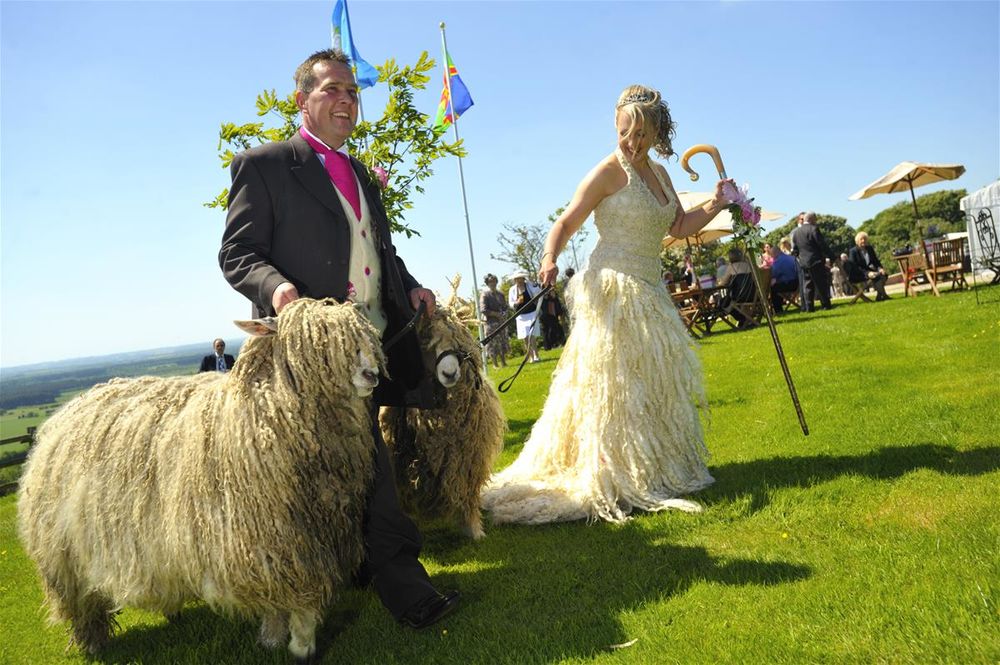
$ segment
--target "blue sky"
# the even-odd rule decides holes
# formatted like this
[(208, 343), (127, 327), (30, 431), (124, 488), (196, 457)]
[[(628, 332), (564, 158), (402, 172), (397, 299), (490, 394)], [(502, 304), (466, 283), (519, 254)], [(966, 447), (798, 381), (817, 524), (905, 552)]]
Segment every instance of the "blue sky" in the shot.
[[(851, 203), (847, 197), (903, 160), (965, 164), (967, 172), (959, 181), (923, 188), (920, 194), (955, 186), (975, 191), (1000, 176), (1000, 2), (370, 2), (350, 1), (355, 42), (366, 60), (413, 62), (424, 49), (440, 61), (439, 21), (447, 22), (450, 52), (476, 103), (459, 123), (469, 154), (464, 164), (478, 274), (508, 272), (510, 268), (489, 258), (504, 223), (539, 223), (570, 198), (580, 178), (614, 147), (613, 104), (621, 88), (636, 81), (659, 88), (672, 107), (679, 151), (697, 142), (719, 145), (730, 175), (747, 183), (763, 207), (791, 214), (804, 208), (844, 216), (854, 226), (907, 196), (894, 194)], [(0, 14), (0, 366), (164, 346), (240, 336), (230, 321), (247, 316), (250, 306), (223, 281), (216, 258), (225, 215), (201, 206), (229, 184), (216, 156), (219, 123), (253, 121), (255, 95), (267, 87), (287, 94), (295, 66), (309, 53), (329, 45), (330, 2), (1, 2)], [(396, 242), (412, 273), (440, 293), (455, 272), (471, 277), (456, 165), (442, 161), (407, 219), (423, 236)], [(416, 102), (432, 116), (440, 91), (438, 74)], [(675, 160), (666, 164), (678, 191), (693, 188)], [(381, 107), (384, 95), (376, 88), (363, 97), (369, 115)], [(697, 164), (707, 188), (712, 166), (703, 155)]]

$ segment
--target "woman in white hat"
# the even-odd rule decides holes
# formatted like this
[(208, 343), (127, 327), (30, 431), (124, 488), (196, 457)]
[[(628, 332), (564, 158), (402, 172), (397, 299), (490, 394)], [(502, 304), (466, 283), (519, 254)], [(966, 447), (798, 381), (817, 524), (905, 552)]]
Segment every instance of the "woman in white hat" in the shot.
[(706, 465), (706, 454), (698, 408), (705, 404), (700, 365), (668, 292), (661, 287), (659, 252), (666, 232), (678, 238), (696, 233), (728, 205), (718, 181), (714, 198), (701, 209), (684, 212), (664, 167), (648, 158), (651, 147), (663, 158), (672, 155), (673, 121), (657, 90), (632, 85), (620, 95), (615, 114), (619, 146), (584, 178), (567, 208), (554, 223), (547, 238), (539, 272), (540, 284), (553, 285), (558, 272), (556, 257), (592, 212), (599, 237), (586, 269), (569, 281), (566, 298), (573, 313), (573, 330), (560, 357), (545, 406), (517, 460), (492, 478), (481, 500), (496, 522), (540, 523), (580, 519), (623, 521), (634, 508), (649, 511), (669, 509), (701, 510), (697, 503), (679, 498), (714, 483)]
[[(540, 325), (536, 320), (535, 313), (536, 309), (532, 307), (516, 317), (517, 334), (518, 338), (524, 341), (526, 353), (529, 362), (536, 363), (540, 361), (537, 349), (537, 341), (541, 334)], [(518, 271), (509, 276), (513, 283), (508, 292), (508, 302), (515, 311), (528, 302), (541, 290), (537, 286), (527, 281), (528, 273), (524, 271)]]

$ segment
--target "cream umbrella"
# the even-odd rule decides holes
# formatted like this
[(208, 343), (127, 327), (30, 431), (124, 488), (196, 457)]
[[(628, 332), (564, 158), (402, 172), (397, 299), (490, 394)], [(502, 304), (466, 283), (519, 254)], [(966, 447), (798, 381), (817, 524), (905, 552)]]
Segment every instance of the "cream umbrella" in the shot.
[(858, 200), (870, 197), (877, 194), (902, 192), (908, 190), (911, 194), (916, 219), (920, 221), (913, 188), (937, 182), (958, 179), (965, 171), (965, 166), (958, 164), (933, 164), (904, 161), (896, 166), (888, 173), (849, 197), (849, 200)]
[[(728, 210), (723, 210), (707, 225), (695, 234), (684, 238), (676, 238), (668, 234), (662, 241), (663, 248), (667, 248), (694, 243), (699, 244), (712, 241), (733, 233), (733, 222), (732, 217)], [(677, 193), (681, 204), (686, 212), (702, 206), (713, 198), (713, 194), (706, 192), (691, 192), (683, 191)], [(784, 217), (784, 213), (761, 210), (761, 221), (773, 221)]]

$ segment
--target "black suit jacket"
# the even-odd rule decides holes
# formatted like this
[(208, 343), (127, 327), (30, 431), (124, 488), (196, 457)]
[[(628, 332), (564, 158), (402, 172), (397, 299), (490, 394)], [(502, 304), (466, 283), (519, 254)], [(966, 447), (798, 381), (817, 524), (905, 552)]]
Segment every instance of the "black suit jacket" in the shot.
[[(856, 267), (860, 272), (876, 271), (883, 268), (882, 264), (878, 258), (874, 248), (869, 245), (867, 249), (870, 260), (866, 261), (865, 256), (860, 247), (852, 247), (849, 251), (849, 259)], [(862, 275), (862, 280), (866, 277)]]
[(793, 254), (797, 256), (801, 266), (808, 267), (824, 262), (825, 258), (834, 259), (833, 255), (817, 225), (808, 223), (801, 225), (794, 229), (791, 235)]
[[(297, 134), (291, 140), (263, 145), (236, 155), (231, 165), (232, 186), (229, 193), (229, 210), (218, 259), (227, 282), (253, 302), (253, 316), (275, 315), (270, 301), (275, 288), (284, 281), (292, 283), (302, 297), (346, 299), (351, 248), (351, 230), (341, 202), (322, 163), (307, 142)], [(391, 242), (388, 222), (378, 186), (363, 165), (352, 158), (351, 162), (367, 201), (382, 271), (382, 302), (388, 323), (384, 335), (388, 338), (400, 330), (414, 314), (407, 294), (420, 283), (410, 275)], [(383, 381), (376, 396), (380, 403), (399, 403), (403, 392), (416, 386), (424, 372), (416, 336), (411, 332), (389, 351), (389, 372), (396, 382)]]
[[(217, 371), (217, 357), (214, 353), (204, 356), (200, 368), (198, 372)], [(223, 354), (225, 364), (227, 369), (232, 369), (235, 361), (233, 356), (229, 354)]]

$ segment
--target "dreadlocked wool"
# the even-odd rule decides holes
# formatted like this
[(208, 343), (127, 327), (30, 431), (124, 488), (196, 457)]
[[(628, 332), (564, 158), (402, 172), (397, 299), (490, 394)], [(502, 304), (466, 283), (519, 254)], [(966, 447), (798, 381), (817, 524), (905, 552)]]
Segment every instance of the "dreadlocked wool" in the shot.
[(94, 387), (70, 402), (41, 427), (21, 481), (18, 507), (19, 531), (26, 550), (39, 568), (52, 621), (71, 620), (74, 642), (93, 653), (111, 637), (111, 612), (125, 605), (176, 614), (184, 602), (198, 598), (221, 612), (264, 618), (266, 642), (284, 638), (291, 620), (293, 655), (312, 654), (315, 624), (339, 587), (348, 582), (364, 556), (361, 526), (365, 495), (373, 474), (371, 418), (368, 403), (351, 381), (362, 357), (370, 361), (369, 377), (385, 364), (376, 330), (352, 305), (304, 299), (289, 304), (278, 318), (277, 335), (248, 339), (232, 371), (171, 378), (116, 379)]
[(446, 405), (436, 410), (405, 409), (394, 407), (383, 408), (380, 415), (381, 430), (393, 456), (397, 485), (402, 504), (409, 510), (425, 517), (457, 516), (470, 538), (479, 539), (484, 535), (479, 504), (480, 491), (489, 479), (493, 464), (503, 445), (506, 422), (497, 393), (485, 376), (479, 345), (457, 315), (446, 307), (438, 307), (431, 319), (423, 319), (417, 329), (421, 347), (430, 366), (442, 352), (453, 350), (467, 355), (468, 360), (461, 363), (461, 379), (446, 391)]

